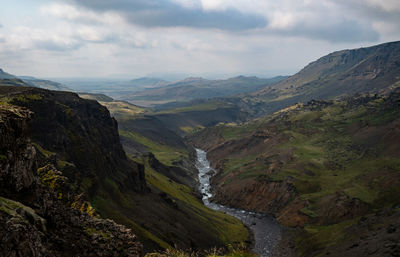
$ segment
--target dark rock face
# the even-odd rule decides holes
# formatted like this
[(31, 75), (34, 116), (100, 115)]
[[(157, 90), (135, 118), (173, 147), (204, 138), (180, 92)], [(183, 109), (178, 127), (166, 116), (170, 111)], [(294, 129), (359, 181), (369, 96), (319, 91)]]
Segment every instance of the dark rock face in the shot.
[(38, 156), (30, 141), (29, 134), (29, 125), (32, 113), (24, 108), (20, 108), (12, 106), (0, 106), (0, 163), (0, 256), (131, 256), (141, 256), (142, 247), (130, 230), (110, 220), (98, 219), (93, 209), (84, 199), (83, 195), (75, 193), (65, 176), (51, 164), (38, 168), (43, 160), (38, 160)]
[(34, 162), (35, 150), (33, 146), (29, 144), (29, 140), (27, 139), (28, 131), (28, 123), (30, 119), (31, 112), (27, 110), (23, 109), (12, 108), (12, 110), (6, 110), (2, 108), (0, 111), (0, 135), (0, 184), (2, 184), (0, 191), (3, 194), (11, 190), (18, 192), (31, 186), (33, 182), (33, 175), (31, 172)]
[(108, 110), (96, 101), (80, 99), (75, 93), (50, 91), (33, 88), (9, 88), (12, 94), (18, 95), (12, 100), (12, 104), (28, 108), (32, 113), (32, 140), (48, 151), (54, 154), (54, 164), (57, 165), (57, 161), (63, 161), (71, 163), (76, 166), (63, 173), (74, 183), (80, 185), (85, 177), (89, 177), (94, 182), (88, 190), (93, 195), (104, 177), (111, 177), (119, 182), (123, 188), (140, 192), (146, 190), (146, 185), (144, 177), (144, 168), (139, 164), (127, 159), (119, 139), (117, 122), (110, 115)]

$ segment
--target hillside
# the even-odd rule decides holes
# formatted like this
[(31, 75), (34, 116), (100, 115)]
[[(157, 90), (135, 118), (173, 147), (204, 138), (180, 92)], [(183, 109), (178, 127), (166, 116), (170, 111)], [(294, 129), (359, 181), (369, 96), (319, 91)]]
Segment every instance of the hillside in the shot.
[(212, 182), (215, 189), (215, 201), (232, 206), (262, 212), (273, 213), (282, 224), (304, 228), (303, 232), (297, 235), (296, 244), (298, 256), (320, 256), (328, 253), (332, 256), (391, 256), (400, 250), (393, 242), (399, 239), (399, 233), (389, 232), (400, 228), (398, 207), (400, 203), (398, 198), (400, 185), (400, 128), (400, 92), (396, 91), (386, 96), (366, 95), (339, 101), (311, 101), (305, 104), (299, 104), (280, 111), (270, 116), (241, 125), (231, 126), (219, 126), (207, 129), (192, 137), (195, 145), (208, 151), (208, 156), (212, 164), (218, 171)]
[(51, 90), (66, 91), (72, 91), (71, 89), (64, 85), (60, 83), (48, 80), (39, 79), (32, 77), (22, 76), (18, 77), (14, 75), (4, 72), (1, 68), (0, 71), (0, 80), (2, 85), (19, 86), (30, 86), (34, 87), (47, 89)]
[(160, 79), (149, 77), (143, 77), (139, 78), (130, 80), (125, 79), (99, 78), (60, 78), (56, 80), (59, 81), (71, 88), (77, 92), (82, 92), (94, 94), (104, 94), (113, 98), (118, 99), (124, 96), (137, 92), (150, 89), (155, 88), (161, 87), (166, 85), (171, 82)]
[(266, 87), (259, 91), (241, 99), (243, 103), (253, 110), (254, 114), (258, 116), (269, 114), (299, 102), (306, 102), (312, 100), (334, 99), (353, 94), (370, 92), (375, 93), (389, 92), (392, 88), (400, 86), (400, 41), (364, 48), (338, 51), (325, 56), (311, 63), (294, 75), (271, 86)]
[(1, 69), (0, 70), (0, 79), (16, 79), (16, 78), (15, 76), (5, 72)]
[(258, 91), (266, 86), (278, 82), (286, 77), (277, 77), (269, 79), (264, 79), (253, 77), (238, 76), (236, 77), (224, 80), (209, 80), (201, 78), (188, 78), (184, 80), (170, 83), (158, 88), (150, 89), (120, 97), (120, 99), (128, 101), (132, 103), (144, 106), (152, 106), (174, 102), (187, 102), (196, 99), (200, 99), (222, 97), (226, 97), (243, 93), (248, 93)]
[[(174, 181), (165, 175), (170, 173), (170, 167), (161, 164), (152, 154), (136, 155), (134, 160), (127, 157), (120, 142), (116, 120), (110, 117), (108, 110), (95, 101), (81, 99), (75, 93), (51, 91), (29, 87), (13, 87), (1, 86), (0, 91), (0, 101), (7, 106), (14, 106), (29, 109), (32, 113), (30, 136), (37, 153), (38, 162), (43, 166), (48, 163), (54, 166), (61, 174), (67, 178), (72, 188), (71, 192), (83, 192), (93, 208), (104, 218), (109, 218), (132, 229), (143, 245), (145, 252), (176, 246), (183, 249), (206, 249), (216, 246), (222, 246), (235, 242), (242, 242), (248, 239), (247, 229), (237, 220), (224, 214), (209, 210), (201, 202), (197, 193), (190, 188)], [(69, 195), (71, 191), (65, 190), (61, 195)]]
[(71, 91), (73, 90), (68, 87), (60, 83), (48, 80), (33, 78), (35, 77), (26, 77), (23, 76), (19, 77), (21, 79), (27, 84), (34, 87), (52, 90), (63, 91)]

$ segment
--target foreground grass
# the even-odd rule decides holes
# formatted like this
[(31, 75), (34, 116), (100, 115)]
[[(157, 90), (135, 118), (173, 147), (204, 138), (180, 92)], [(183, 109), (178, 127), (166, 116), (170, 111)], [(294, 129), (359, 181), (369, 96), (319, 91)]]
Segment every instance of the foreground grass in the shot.
[(195, 196), (193, 189), (181, 184), (175, 182), (151, 168), (147, 163), (145, 163), (146, 173), (146, 180), (147, 182), (161, 191), (166, 193), (178, 201), (184, 202), (193, 216), (207, 224), (210, 228), (221, 240), (227, 244), (235, 242), (244, 242), (248, 237), (248, 231), (240, 221), (233, 217), (224, 213), (212, 210), (207, 207), (197, 198)]
[(221, 248), (219, 249), (215, 248), (207, 251), (199, 252), (194, 251), (190, 252), (185, 251), (181, 250), (171, 249), (167, 249), (166, 251), (158, 253), (151, 253), (146, 255), (145, 257), (197, 257), (201, 256), (206, 257), (254, 257), (258, 256), (249, 251), (244, 244), (234, 247), (232, 245), (228, 245), (226, 249)]

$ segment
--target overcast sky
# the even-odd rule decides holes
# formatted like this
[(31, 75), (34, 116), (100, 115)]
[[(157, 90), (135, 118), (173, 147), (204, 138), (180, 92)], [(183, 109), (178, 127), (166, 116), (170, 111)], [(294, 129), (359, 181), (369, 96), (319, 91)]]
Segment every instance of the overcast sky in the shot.
[(137, 77), (172, 73), (199, 76), (227, 77), (241, 74), (267, 76), (292, 74), (317, 58), (337, 50), (367, 46), (390, 41), (400, 40), (400, 0), (111, 0), (62, 0), (58, 1), (38, 0), (2, 0), (0, 11), (0, 67), (11, 74), (44, 77)]

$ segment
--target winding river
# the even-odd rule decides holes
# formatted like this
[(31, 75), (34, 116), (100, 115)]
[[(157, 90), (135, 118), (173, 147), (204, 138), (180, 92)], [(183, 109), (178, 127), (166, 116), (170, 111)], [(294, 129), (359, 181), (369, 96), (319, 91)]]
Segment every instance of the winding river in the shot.
[(197, 155), (197, 159), (196, 166), (199, 171), (200, 190), (203, 195), (203, 203), (208, 207), (215, 210), (224, 212), (240, 220), (251, 229), (254, 235), (254, 246), (252, 250), (260, 256), (263, 257), (271, 257), (272, 250), (280, 239), (281, 233), (280, 225), (269, 215), (231, 208), (226, 206), (210, 202), (210, 198), (212, 197), (210, 181), (211, 176), (216, 172), (211, 168), (206, 156), (206, 152), (200, 149), (196, 149)]

